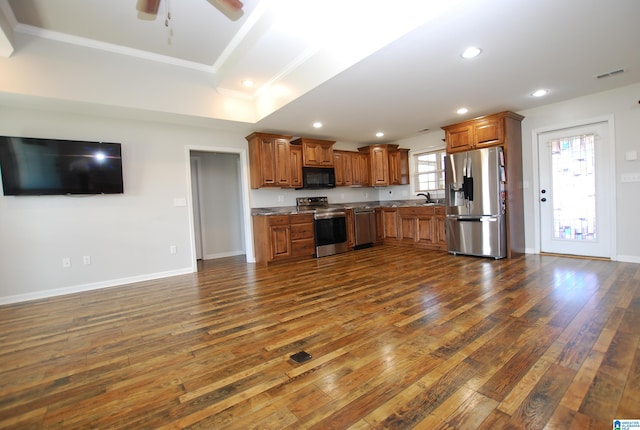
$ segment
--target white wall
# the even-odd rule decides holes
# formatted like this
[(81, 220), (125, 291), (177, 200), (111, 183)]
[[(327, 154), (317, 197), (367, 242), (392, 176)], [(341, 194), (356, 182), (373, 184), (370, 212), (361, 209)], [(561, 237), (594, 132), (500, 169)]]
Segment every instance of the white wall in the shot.
[(615, 183), (615, 210), (616, 214), (615, 225), (617, 232), (615, 240), (614, 258), (621, 261), (640, 262), (640, 231), (637, 220), (640, 209), (640, 183), (621, 183), (621, 174), (632, 173), (640, 174), (640, 160), (625, 161), (626, 152), (634, 150), (640, 152), (640, 83), (621, 88), (542, 107), (518, 112), (526, 117), (522, 122), (523, 144), (523, 172), (525, 184), (529, 184), (528, 188), (524, 189), (526, 247), (530, 251), (534, 249), (539, 240), (536, 229), (535, 215), (538, 190), (534, 188), (537, 172), (533, 170), (537, 164), (535, 158), (536, 132), (581, 124), (596, 119), (613, 118), (614, 135), (610, 137), (610, 143), (615, 146), (615, 170), (613, 176)]
[[(0, 106), (0, 135), (112, 141), (122, 143), (125, 193), (121, 195), (78, 197), (52, 196), (0, 197), (0, 303), (19, 301), (194, 271), (195, 258), (192, 253), (190, 205), (174, 207), (174, 199), (191, 200), (188, 173), (188, 146), (207, 147), (231, 147), (239, 151), (247, 148), (244, 135), (201, 128), (132, 120)], [(62, 268), (63, 257), (71, 257), (72, 268)], [(91, 265), (83, 265), (81, 258), (86, 255), (91, 256)], [(172, 256), (169, 251), (171, 245), (176, 245), (178, 253)]]

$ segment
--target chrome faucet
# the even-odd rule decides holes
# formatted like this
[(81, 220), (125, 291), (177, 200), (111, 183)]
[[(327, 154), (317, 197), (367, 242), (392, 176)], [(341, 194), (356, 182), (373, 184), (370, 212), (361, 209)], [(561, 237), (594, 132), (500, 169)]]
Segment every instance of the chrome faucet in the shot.
[(424, 196), (426, 199), (426, 203), (432, 203), (432, 202), (431, 198), (430, 193), (427, 192), (426, 194), (424, 193), (418, 193), (417, 196)]

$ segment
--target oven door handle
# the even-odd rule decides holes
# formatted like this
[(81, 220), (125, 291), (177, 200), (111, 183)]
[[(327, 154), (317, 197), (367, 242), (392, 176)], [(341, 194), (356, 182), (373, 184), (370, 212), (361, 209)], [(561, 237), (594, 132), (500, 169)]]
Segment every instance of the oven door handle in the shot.
[(313, 216), (316, 220), (327, 219), (338, 218), (347, 216), (345, 212), (329, 212), (327, 213), (317, 213)]

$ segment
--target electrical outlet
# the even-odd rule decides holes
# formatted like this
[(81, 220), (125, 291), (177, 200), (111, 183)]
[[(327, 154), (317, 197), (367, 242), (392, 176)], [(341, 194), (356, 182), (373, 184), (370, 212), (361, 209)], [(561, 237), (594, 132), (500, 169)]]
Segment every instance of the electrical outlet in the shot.
[(621, 175), (621, 182), (625, 183), (634, 182), (640, 182), (640, 173), (624, 173), (622, 174)]
[(86, 265), (90, 265), (91, 263), (91, 257), (87, 255), (83, 256), (83, 264)]
[(280, 202), (284, 202), (284, 195), (278, 195), (277, 197), (277, 201)]
[(176, 245), (171, 245), (170, 248), (170, 254), (174, 255), (177, 254), (177, 249)]
[(71, 261), (70, 257), (65, 257), (64, 259), (63, 257), (62, 264), (63, 268), (70, 268), (71, 266)]

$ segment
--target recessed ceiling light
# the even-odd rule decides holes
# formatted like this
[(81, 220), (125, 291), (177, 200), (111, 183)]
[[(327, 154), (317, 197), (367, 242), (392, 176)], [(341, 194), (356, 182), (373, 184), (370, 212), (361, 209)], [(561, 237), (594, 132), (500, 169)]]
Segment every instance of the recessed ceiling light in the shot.
[(473, 58), (477, 56), (482, 52), (480, 48), (474, 47), (468, 47), (461, 53), (462, 58), (468, 59)]
[(246, 79), (242, 81), (242, 85), (247, 88), (252, 88), (255, 84), (255, 82), (249, 79)]
[(320, 128), (324, 125), (320, 122), (314, 122), (313, 125), (314, 128)]
[(548, 94), (549, 92), (548, 90), (544, 89), (539, 89), (531, 93), (531, 96), (536, 97), (542, 97)]
[(374, 135), (379, 138), (380, 138), (384, 136), (384, 133), (382, 132), (378, 132)]
[(455, 112), (458, 114), (462, 115), (467, 113), (468, 111), (468, 109), (466, 108), (460, 108)]

